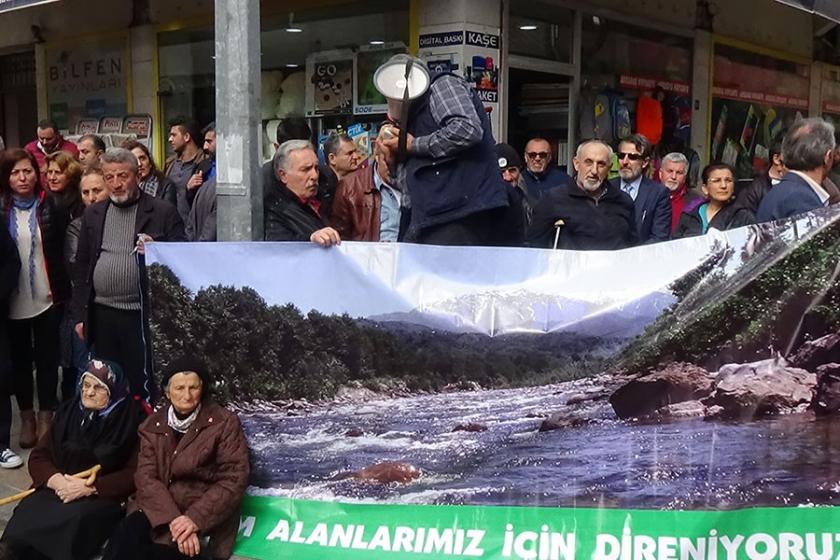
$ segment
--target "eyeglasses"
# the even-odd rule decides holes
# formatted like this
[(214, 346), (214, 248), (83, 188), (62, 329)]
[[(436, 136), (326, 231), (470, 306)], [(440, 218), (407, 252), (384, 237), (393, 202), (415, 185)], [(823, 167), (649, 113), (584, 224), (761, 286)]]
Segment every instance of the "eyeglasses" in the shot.
[(531, 159), (546, 159), (550, 156), (549, 152), (526, 152), (526, 156)]
[(619, 161), (623, 160), (623, 159), (627, 158), (631, 161), (638, 161), (644, 159), (644, 155), (636, 153), (618, 152), (617, 154)]

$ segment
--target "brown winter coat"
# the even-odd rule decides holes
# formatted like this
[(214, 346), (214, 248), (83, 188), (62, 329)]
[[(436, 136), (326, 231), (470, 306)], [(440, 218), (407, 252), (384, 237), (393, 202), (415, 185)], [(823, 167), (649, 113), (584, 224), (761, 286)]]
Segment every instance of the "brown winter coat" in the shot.
[(237, 416), (212, 401), (205, 401), (194, 423), (178, 443), (174, 430), (167, 425), (168, 404), (157, 411), (142, 424), (139, 430), (140, 452), (135, 479), (138, 492), (128, 511), (141, 510), (146, 514), (153, 528), (155, 541), (164, 544), (172, 544), (168, 524), (180, 515), (186, 515), (197, 525), (202, 536), (209, 536), (213, 558), (228, 558), (232, 553), (239, 521), (239, 505), (247, 485), (249, 474), (249, 457), (247, 443)]
[(330, 225), (338, 231), (342, 239), (357, 241), (379, 241), (380, 233), (381, 193), (375, 186), (372, 167), (360, 168), (339, 180), (332, 206)]

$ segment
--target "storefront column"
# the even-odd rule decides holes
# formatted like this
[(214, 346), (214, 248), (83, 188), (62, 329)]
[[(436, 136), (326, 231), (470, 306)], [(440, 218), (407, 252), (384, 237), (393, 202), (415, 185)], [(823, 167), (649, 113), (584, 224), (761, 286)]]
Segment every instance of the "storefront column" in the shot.
[(43, 43), (39, 43), (35, 45), (35, 63), (36, 79), (37, 101), (37, 115), (39, 121), (49, 118), (49, 114), (47, 90), (47, 78), (46, 55), (45, 47)]
[(823, 103), (822, 96), (823, 70), (823, 63), (815, 61), (811, 63), (810, 78), (809, 107), (809, 116), (814, 117), (822, 116), (822, 107)]
[[(154, 61), (156, 46), (156, 35), (154, 27), (149, 25), (130, 28), (131, 84), (131, 89), (129, 93), (129, 111), (133, 113), (149, 114), (155, 117), (155, 113), (157, 97), (157, 81), (155, 76)], [(153, 126), (158, 127), (161, 123), (154, 121)]]
[(215, 63), (216, 85), (217, 177), (217, 229), (219, 241), (238, 241), (261, 240), (263, 236), (263, 201), (260, 174), (261, 168), (259, 138), (261, 127), (260, 97), (261, 77), (260, 0), (215, 0)]
[[(419, 55), (432, 63), (446, 63), (449, 67), (456, 65), (455, 73), (464, 76), (475, 85), (474, 77), (484, 73), (473, 68), (474, 63), (492, 64), (492, 68), (486, 68), (486, 74), (495, 76), (496, 84), (494, 88), (485, 84), (478, 87), (480, 97), (488, 109), (494, 135), (498, 138), (501, 125), (501, 112), (500, 93), (505, 86), (500, 80), (502, 74), (499, 70), (501, 37), (501, 0), (421, 0), (419, 8)], [(453, 32), (464, 32), (459, 42), (453, 40)]]
[(714, 53), (714, 45), (712, 33), (698, 29), (695, 33), (694, 44), (694, 64), (692, 80), (692, 93), (693, 99), (691, 137), (691, 147), (699, 156), (702, 162), (708, 162), (709, 156), (710, 123), (711, 113), (710, 109), (712, 81), (712, 69)]

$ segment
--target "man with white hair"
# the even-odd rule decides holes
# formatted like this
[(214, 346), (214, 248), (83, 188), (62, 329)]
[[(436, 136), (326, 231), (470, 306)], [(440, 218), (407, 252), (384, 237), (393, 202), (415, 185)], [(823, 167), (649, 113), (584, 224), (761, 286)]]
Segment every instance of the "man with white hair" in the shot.
[(789, 171), (784, 175), (779, 183), (770, 189), (760, 202), (756, 216), (757, 223), (782, 219), (799, 215), (828, 205), (831, 196), (822, 185), (833, 167), (835, 149), (834, 126), (820, 117), (800, 120), (792, 125), (782, 142), (782, 160)]
[(273, 160), (274, 172), (281, 185), (265, 195), (264, 219), (265, 241), (311, 241), (325, 248), (340, 243), (340, 235), (334, 228), (328, 227), (321, 213), (321, 201), (317, 198), (319, 173), (318, 158), (311, 143), (305, 140), (290, 140), (283, 143), (276, 152)]
[(528, 244), (533, 247), (551, 248), (555, 243), (559, 248), (577, 250), (612, 250), (626, 248), (637, 244), (638, 238), (633, 200), (616, 185), (609, 182), (608, 177), (611, 164), (612, 148), (600, 140), (589, 140), (579, 146), (573, 162), (576, 173), (575, 183), (553, 189), (536, 210), (527, 237)]
[(687, 183), (689, 164), (687, 157), (679, 152), (672, 152), (663, 157), (659, 173), (660, 182), (668, 189), (671, 206), (671, 235), (675, 231), (681, 215), (684, 211), (689, 212), (702, 202), (702, 198), (691, 190)]
[(139, 188), (137, 158), (125, 148), (110, 148), (99, 158), (110, 198), (87, 207), (84, 214), (73, 273), (74, 278), (72, 308), (77, 334), (91, 345), (97, 358), (114, 361), (122, 366), (128, 378), (131, 392), (147, 400), (154, 399), (154, 388), (151, 379), (151, 362), (149, 350), (143, 342), (148, 336), (143, 327), (142, 307), (147, 298), (142, 296), (140, 287), (144, 281), (139, 263), (144, 253), (144, 243), (148, 241), (186, 241), (183, 224), (177, 210), (169, 203), (146, 194)]

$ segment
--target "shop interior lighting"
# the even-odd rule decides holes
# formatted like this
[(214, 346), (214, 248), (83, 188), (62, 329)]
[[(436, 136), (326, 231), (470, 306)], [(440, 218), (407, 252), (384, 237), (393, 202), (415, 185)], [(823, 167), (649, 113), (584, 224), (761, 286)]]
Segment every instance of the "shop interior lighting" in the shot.
[(599, 16), (592, 16), (592, 21), (594, 25), (599, 26), (601, 25), (601, 20)]
[(384, 45), (385, 42), (382, 40), (372, 40), (368, 42), (371, 45)]
[(519, 29), (523, 31), (530, 31), (538, 29), (538, 25), (529, 24), (525, 24), (527, 25), (521, 25), (520, 24)]
[(289, 63), (285, 65), (288, 68), (298, 68), (299, 66), (299, 64), (293, 63)]
[(286, 32), (293, 33), (299, 33), (303, 31), (303, 29), (299, 27), (294, 24), (294, 13), (290, 11), (289, 15), (289, 19), (287, 27), (285, 29)]

